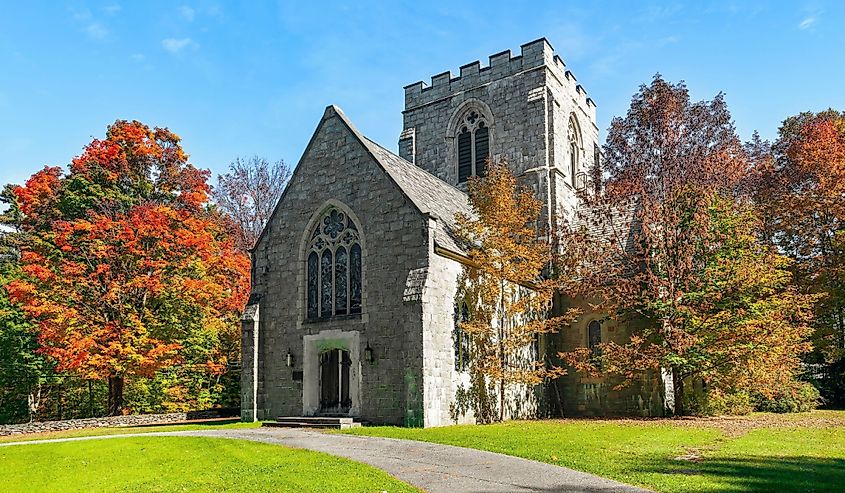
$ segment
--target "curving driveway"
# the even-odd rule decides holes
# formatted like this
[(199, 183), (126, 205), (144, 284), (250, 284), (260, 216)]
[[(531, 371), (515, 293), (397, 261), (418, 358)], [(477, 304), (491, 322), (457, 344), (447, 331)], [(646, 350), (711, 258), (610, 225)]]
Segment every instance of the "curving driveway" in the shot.
[(397, 478), (431, 493), (545, 492), (610, 493), (643, 493), (648, 491), (604, 478), (562, 467), (496, 453), (438, 444), (396, 439), (325, 433), (299, 429), (256, 428), (242, 429), (165, 432), (58, 439), (29, 442), (0, 443), (0, 446), (22, 445), (52, 442), (118, 438), (130, 436), (198, 436), (250, 440), (322, 452), (369, 464), (385, 471)]

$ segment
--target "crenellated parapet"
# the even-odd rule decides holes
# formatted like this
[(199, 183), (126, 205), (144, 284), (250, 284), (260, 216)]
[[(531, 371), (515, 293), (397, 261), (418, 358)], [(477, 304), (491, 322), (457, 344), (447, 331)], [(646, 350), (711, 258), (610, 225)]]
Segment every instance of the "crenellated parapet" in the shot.
[(529, 71), (546, 67), (561, 84), (573, 87), (571, 93), (577, 95), (578, 103), (594, 112), (595, 104), (587, 95), (586, 91), (578, 84), (574, 75), (568, 70), (562, 58), (554, 53), (554, 50), (546, 38), (541, 38), (521, 46), (519, 55), (513, 56), (510, 49), (489, 56), (487, 66), (482, 66), (480, 60), (459, 67), (459, 75), (453, 77), (452, 72), (448, 71), (432, 76), (429, 85), (422, 81), (405, 86), (405, 111), (415, 108), (461, 92), (468, 91), (483, 85)]

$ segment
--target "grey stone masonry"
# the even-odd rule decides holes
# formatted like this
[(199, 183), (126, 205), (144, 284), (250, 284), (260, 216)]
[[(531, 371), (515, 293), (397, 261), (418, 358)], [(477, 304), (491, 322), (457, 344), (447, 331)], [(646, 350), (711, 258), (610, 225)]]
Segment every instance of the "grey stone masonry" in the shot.
[[(451, 374), (433, 370), (423, 360), (435, 352), (446, 355), (452, 348), (450, 337), (437, 339), (442, 348), (427, 347), (426, 328), (433, 318), (451, 324), (451, 311), (425, 314), (432, 293), (448, 308), (453, 293), (427, 289), (432, 278), (442, 271), (428, 272), (436, 245), (460, 251), (452, 233), (456, 212), (470, 213), (465, 194), (370, 141), (360, 134), (335, 106), (328, 108), (253, 252), (253, 299), (261, 308), (251, 305), (243, 318), (244, 364), (242, 415), (246, 420), (315, 414), (321, 411), (319, 356), (328, 349), (344, 349), (350, 353), (351, 414), (373, 423), (418, 426), (440, 424), (450, 402), (434, 402), (451, 396), (425, 392), (431, 378), (451, 379)], [(355, 223), (362, 250), (362, 292), (361, 313), (310, 320), (306, 313), (306, 247), (315, 224), (332, 208), (342, 211)], [(456, 277), (457, 263), (448, 273), (451, 278)], [(443, 368), (451, 370), (451, 362), (443, 361)]]
[(405, 87), (405, 108), (403, 112), (403, 131), (400, 138), (400, 155), (450, 184), (458, 185), (456, 136), (461, 118), (468, 110), (476, 110), (487, 122), (490, 134), (490, 152), (493, 159), (506, 158), (512, 169), (527, 184), (533, 187), (546, 206), (544, 217), (552, 227), (555, 214), (562, 206), (567, 212), (575, 206), (575, 179), (571, 172), (571, 132), (570, 121), (574, 121), (577, 135), (577, 173), (586, 173), (596, 160), (598, 137), (596, 122), (596, 106), (545, 38), (522, 45), (520, 55), (512, 56), (509, 50), (490, 56), (488, 66), (475, 62), (462, 66), (458, 77), (446, 72), (432, 76), (430, 85), (420, 81)]

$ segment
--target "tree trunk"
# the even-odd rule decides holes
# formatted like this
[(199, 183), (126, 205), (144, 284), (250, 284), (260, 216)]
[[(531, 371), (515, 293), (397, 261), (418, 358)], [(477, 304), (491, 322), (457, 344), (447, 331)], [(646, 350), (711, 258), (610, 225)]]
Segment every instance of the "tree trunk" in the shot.
[(124, 378), (120, 376), (109, 376), (108, 381), (109, 386), (108, 403), (108, 416), (116, 416), (121, 414), (123, 405)]
[(683, 378), (677, 368), (672, 368), (672, 374), (673, 378), (675, 405), (674, 414), (677, 416), (681, 416), (685, 415), (684, 394), (684, 387)]
[(499, 386), (499, 392), (500, 396), (499, 401), (499, 417), (498, 421), (503, 423), (504, 419), (505, 395), (505, 390), (504, 379), (500, 379)]
[(505, 328), (505, 285), (504, 281), (500, 281), (500, 318), (498, 344), (498, 353), (499, 363), (501, 367), (501, 375), (499, 383), (499, 422), (504, 422), (505, 392), (505, 350), (504, 346)]

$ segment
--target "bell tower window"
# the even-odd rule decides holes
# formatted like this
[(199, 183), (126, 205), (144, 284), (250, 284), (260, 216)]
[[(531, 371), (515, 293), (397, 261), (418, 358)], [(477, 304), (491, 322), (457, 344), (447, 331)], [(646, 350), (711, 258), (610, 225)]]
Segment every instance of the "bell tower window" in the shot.
[(466, 114), (458, 127), (456, 138), (457, 142), (458, 183), (463, 183), (471, 176), (484, 176), (486, 161), (490, 155), (489, 129), (487, 120), (476, 110), (470, 110)]

